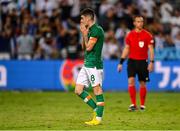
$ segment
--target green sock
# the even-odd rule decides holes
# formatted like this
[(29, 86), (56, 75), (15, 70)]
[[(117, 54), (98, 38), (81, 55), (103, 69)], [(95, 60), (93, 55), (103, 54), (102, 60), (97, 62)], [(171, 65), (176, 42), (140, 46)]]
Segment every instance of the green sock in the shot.
[(84, 91), (78, 96), (83, 99), (85, 103), (86, 103), (94, 110), (95, 110), (97, 106), (96, 105), (96, 104), (92, 98), (91, 95), (88, 95), (90, 94), (85, 91)]
[(96, 114), (97, 112), (97, 117), (101, 117), (100, 118), (103, 116), (104, 106), (104, 101), (103, 94), (99, 95), (96, 96), (97, 103), (97, 107)]

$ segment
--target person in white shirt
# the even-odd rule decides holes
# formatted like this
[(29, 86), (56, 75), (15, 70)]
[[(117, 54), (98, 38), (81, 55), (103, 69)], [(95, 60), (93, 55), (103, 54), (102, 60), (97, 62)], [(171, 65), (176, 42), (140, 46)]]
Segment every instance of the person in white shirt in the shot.
[(34, 46), (34, 40), (32, 36), (27, 33), (27, 29), (25, 27), (22, 29), (22, 33), (17, 39), (17, 47), (18, 59), (21, 60), (28, 60), (32, 59), (33, 52)]
[(36, 10), (41, 12), (41, 11), (45, 10), (46, 12), (48, 17), (51, 17), (53, 9), (57, 9), (58, 7), (58, 1), (56, 0), (36, 0)]
[(170, 22), (172, 15), (173, 9), (172, 5), (167, 2), (167, 0), (163, 0), (161, 6), (160, 7), (161, 21), (163, 23), (170, 23)]
[(155, 7), (156, 6), (154, 0), (140, 0), (138, 1), (139, 3), (139, 9), (143, 10), (141, 11), (146, 11), (146, 14), (147, 18), (153, 18), (154, 14), (153, 16), (153, 10)]

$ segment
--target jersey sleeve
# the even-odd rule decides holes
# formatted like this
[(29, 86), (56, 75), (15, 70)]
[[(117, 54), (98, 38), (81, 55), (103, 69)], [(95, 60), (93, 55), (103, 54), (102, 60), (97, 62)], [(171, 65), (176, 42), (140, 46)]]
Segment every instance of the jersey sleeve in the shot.
[(148, 44), (149, 45), (150, 45), (154, 44), (154, 40), (152, 35), (149, 33), (148, 36), (147, 40)]
[(130, 34), (129, 32), (125, 38), (125, 43), (128, 45), (130, 45)]

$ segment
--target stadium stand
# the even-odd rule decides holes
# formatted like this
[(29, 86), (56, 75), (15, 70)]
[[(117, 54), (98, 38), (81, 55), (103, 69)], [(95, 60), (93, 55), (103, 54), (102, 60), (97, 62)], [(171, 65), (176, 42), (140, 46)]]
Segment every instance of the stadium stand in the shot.
[(36, 59), (34, 60), (55, 59), (67, 59), (65, 58), (75, 59), (84, 57), (80, 46), (81, 40), (79, 30), (79, 14), (82, 9), (86, 7), (91, 7), (96, 11), (97, 17), (97, 22), (104, 27), (106, 35), (103, 53), (104, 59), (119, 59), (124, 43), (124, 36), (133, 28), (132, 21), (132, 17), (135, 15), (140, 14), (144, 16), (146, 20), (146, 28), (153, 33), (155, 41), (156, 58), (162, 60), (175, 60), (180, 59), (180, 10), (178, 7), (179, 1), (177, 0), (125, 0), (83, 0), (1, 0), (0, 7), (0, 59), (2, 60), (7, 59), (29, 60)]

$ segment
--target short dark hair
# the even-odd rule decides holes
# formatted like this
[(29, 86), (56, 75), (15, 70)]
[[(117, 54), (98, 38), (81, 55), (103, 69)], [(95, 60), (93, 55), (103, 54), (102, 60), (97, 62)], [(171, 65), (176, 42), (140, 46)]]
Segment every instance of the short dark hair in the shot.
[(134, 16), (133, 17), (133, 21), (137, 20), (135, 19), (141, 17), (142, 17), (144, 21), (144, 17), (141, 15), (136, 15)]
[(86, 8), (82, 10), (80, 14), (80, 15), (89, 16), (90, 16), (92, 20), (94, 20), (95, 14), (94, 10), (90, 8)]

